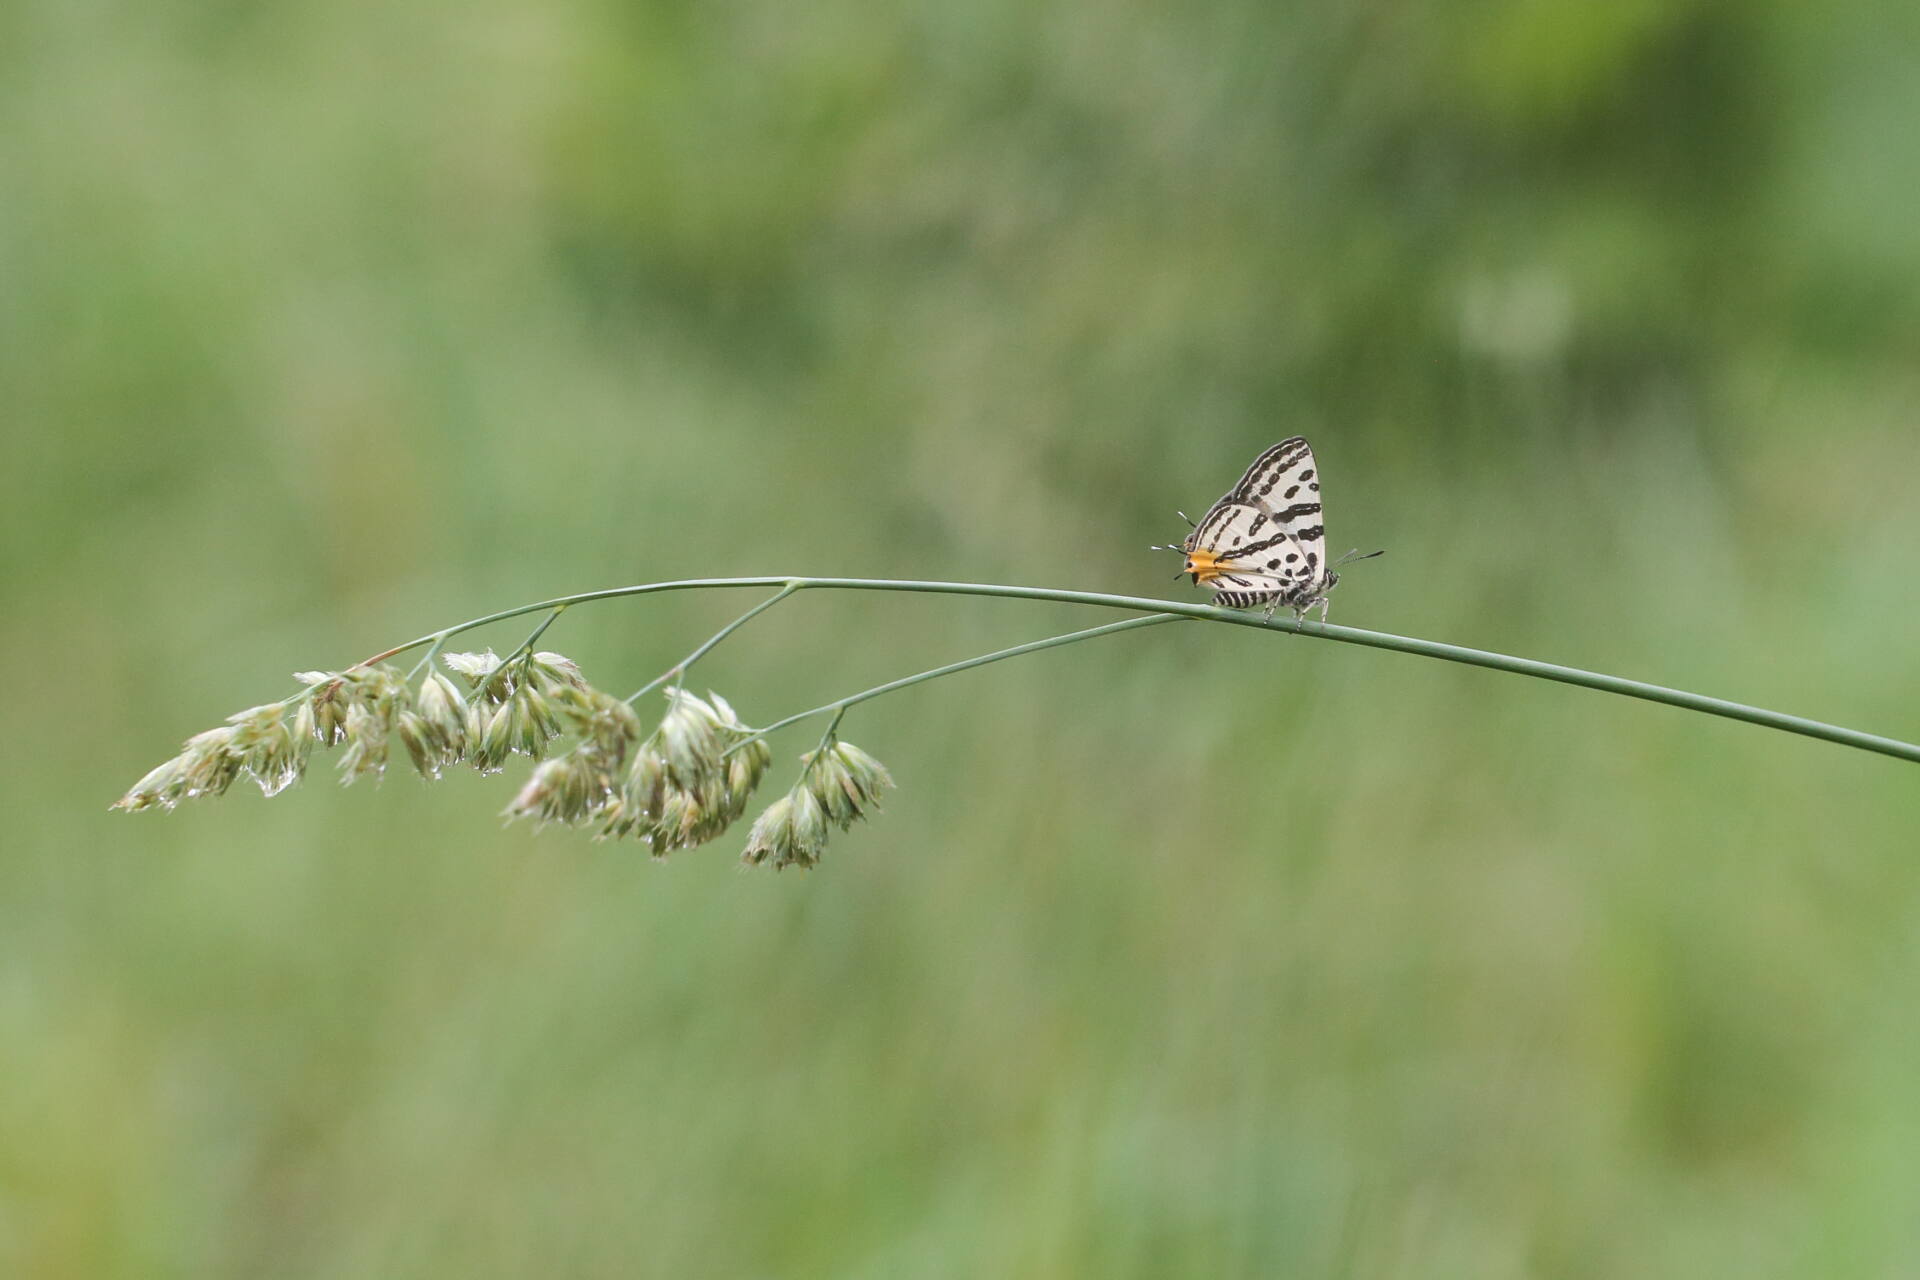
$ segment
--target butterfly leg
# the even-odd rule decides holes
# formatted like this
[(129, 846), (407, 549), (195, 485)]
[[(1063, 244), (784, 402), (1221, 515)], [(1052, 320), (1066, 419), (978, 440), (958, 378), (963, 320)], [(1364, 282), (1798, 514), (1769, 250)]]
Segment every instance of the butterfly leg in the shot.
[(1326, 625), (1330, 603), (1330, 597), (1323, 595), (1319, 601), (1320, 617), (1320, 621), (1322, 625)]

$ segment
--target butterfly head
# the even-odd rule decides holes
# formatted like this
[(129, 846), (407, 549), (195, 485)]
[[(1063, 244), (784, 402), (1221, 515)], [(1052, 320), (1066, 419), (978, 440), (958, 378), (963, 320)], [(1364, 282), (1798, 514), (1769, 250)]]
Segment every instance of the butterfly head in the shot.
[(1179, 552), (1183, 557), (1183, 567), (1175, 574), (1176, 578), (1190, 575), (1195, 584), (1209, 584), (1229, 571), (1230, 566), (1226, 563), (1226, 557), (1211, 549), (1194, 545), (1197, 540), (1197, 534), (1191, 534), (1183, 544), (1163, 544), (1152, 546), (1151, 550), (1163, 550)]
[[(1199, 575), (1205, 571), (1209, 578), (1219, 571), (1212, 568), (1212, 553), (1195, 549), (1192, 544), (1194, 539), (1192, 535), (1182, 544), (1155, 544), (1148, 549), (1177, 552), (1183, 556), (1183, 567), (1174, 574), (1175, 579), (1192, 574), (1196, 583), (1206, 580)], [(1196, 565), (1196, 557), (1201, 557), (1201, 563)]]

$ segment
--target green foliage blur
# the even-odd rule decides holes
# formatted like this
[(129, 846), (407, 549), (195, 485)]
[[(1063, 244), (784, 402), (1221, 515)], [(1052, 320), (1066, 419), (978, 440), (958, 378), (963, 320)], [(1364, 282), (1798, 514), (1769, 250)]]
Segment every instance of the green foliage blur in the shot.
[[(189, 733), (290, 690), (293, 669), (336, 667), (449, 622), (558, 593), (689, 575), (808, 573), (1004, 581), (1197, 598), (1159, 552), (1269, 442), (1304, 432), (1320, 453), (1334, 549), (1386, 547), (1334, 594), (1333, 620), (1600, 668), (1910, 738), (1920, 735), (1916, 120), (1920, 9), (1883, 0), (1301, 4), (444, 1), (17, 0), (0, 8), (0, 646), (9, 674), (0, 757), (0, 1275), (24, 1277), (1876, 1277), (1920, 1273), (1919, 772), (1895, 760), (1537, 682), (1226, 627), (1159, 628), (983, 670), (860, 707), (843, 731), (889, 764), (901, 787), (812, 874), (737, 873), (743, 835), (671, 859), (497, 820), (519, 777), (335, 788), (325, 770), (271, 804), (246, 790), (169, 815), (108, 815), (106, 804)], [(757, 723), (873, 682), (1107, 617), (1017, 602), (814, 594), (756, 621), (698, 671)], [(546, 638), (608, 688), (637, 688), (750, 600), (686, 594), (574, 610)], [(778, 740), (784, 772), (813, 735)]]

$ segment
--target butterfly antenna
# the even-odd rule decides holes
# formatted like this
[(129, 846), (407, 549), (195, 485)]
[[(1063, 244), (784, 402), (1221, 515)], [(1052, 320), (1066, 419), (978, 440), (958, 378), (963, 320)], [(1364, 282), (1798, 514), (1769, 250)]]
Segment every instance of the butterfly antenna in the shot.
[(1363, 554), (1356, 548), (1347, 553), (1336, 563), (1335, 568), (1355, 561), (1378, 557), (1384, 554), (1384, 549)]
[(1196, 522), (1186, 515), (1185, 511), (1177, 511), (1176, 514), (1191, 527), (1197, 527)]

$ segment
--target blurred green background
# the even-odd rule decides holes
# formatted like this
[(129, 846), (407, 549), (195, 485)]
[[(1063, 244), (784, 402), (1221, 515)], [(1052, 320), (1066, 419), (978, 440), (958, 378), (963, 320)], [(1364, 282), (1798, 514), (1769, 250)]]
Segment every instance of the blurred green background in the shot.
[[(1920, 1274), (1920, 775), (1909, 765), (1722, 721), (1405, 657), (1209, 626), (1146, 631), (971, 674), (862, 707), (844, 731), (893, 767), (901, 790), (812, 875), (736, 872), (737, 838), (654, 865), (638, 849), (498, 824), (513, 779), (331, 784), (126, 818), (105, 805), (189, 733), (290, 689), (289, 671), (342, 664), (445, 623), (557, 593), (688, 575), (807, 573), (1005, 581), (1200, 598), (1154, 553), (1274, 439), (1303, 431), (1319, 449), (1335, 546), (1387, 547), (1338, 590), (1334, 620), (1610, 670), (1911, 738), (1918, 734), (1920, 358), (1916, 8), (1887, 0), (1302, 4), (732, 3), (16, 0), (0, 9), (0, 651), (11, 674), (0, 759), (0, 1274), (25, 1277), (844, 1276), (1870, 1277)], [(760, 722), (874, 681), (1110, 616), (1017, 602), (816, 594), (756, 622), (699, 672)], [(575, 610), (547, 638), (610, 688), (637, 687), (750, 601), (688, 594)]]

